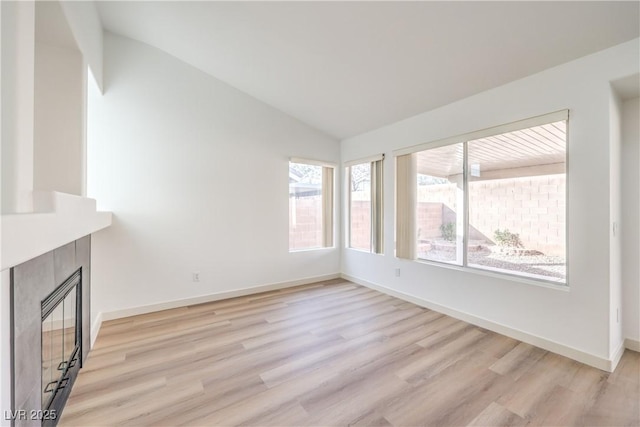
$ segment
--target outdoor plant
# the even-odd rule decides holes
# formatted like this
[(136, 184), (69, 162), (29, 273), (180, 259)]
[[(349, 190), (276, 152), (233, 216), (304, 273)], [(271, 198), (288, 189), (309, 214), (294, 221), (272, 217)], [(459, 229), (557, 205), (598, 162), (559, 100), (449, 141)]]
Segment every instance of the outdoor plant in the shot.
[(494, 238), (497, 244), (504, 247), (520, 248), (524, 247), (520, 239), (519, 234), (510, 232), (507, 228), (503, 230), (497, 229), (494, 233)]
[(442, 234), (443, 239), (446, 241), (455, 241), (456, 237), (456, 224), (452, 222), (448, 222), (448, 223), (440, 225), (440, 230)]

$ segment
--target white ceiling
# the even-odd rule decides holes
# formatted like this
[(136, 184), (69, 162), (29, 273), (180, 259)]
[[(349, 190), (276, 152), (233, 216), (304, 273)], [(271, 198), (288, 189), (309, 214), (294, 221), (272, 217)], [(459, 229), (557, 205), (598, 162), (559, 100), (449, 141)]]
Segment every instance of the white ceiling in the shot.
[(639, 2), (265, 2), (107, 2), (97, 3), (105, 29), (156, 47), (338, 139), (360, 134), (565, 62), (639, 37)]

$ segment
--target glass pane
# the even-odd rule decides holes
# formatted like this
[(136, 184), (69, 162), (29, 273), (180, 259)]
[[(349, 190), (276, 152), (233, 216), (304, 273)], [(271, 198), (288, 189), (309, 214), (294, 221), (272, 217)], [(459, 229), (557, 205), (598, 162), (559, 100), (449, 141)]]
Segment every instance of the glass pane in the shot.
[(417, 153), (417, 240), (417, 254), (419, 259), (450, 263), (462, 265), (463, 255), (462, 251), (464, 215), (462, 210), (464, 193), (463, 176), (463, 144), (459, 143), (427, 150)]
[(351, 200), (350, 213), (350, 247), (367, 251), (371, 251), (371, 163), (365, 163), (356, 165), (350, 167), (350, 172), (351, 176), (350, 183)]
[(566, 201), (565, 195), (566, 177), (566, 122), (562, 121), (468, 142), (469, 170), (469, 240), (468, 265), (475, 267), (536, 278), (564, 282), (566, 273), (565, 225)]
[(65, 361), (63, 343), (64, 345), (64, 308), (62, 302), (53, 310), (52, 315), (52, 373), (53, 371), (52, 380), (57, 380), (63, 373), (57, 369), (60, 367), (61, 362)]
[(322, 167), (298, 163), (289, 163), (289, 250), (317, 248), (322, 247)]
[(47, 386), (53, 379), (53, 371), (55, 371), (58, 366), (53, 366), (52, 356), (53, 348), (53, 313), (50, 313), (42, 323), (42, 404), (44, 409), (51, 397), (52, 393), (45, 393), (44, 391)]
[(76, 288), (74, 287), (65, 298), (63, 303), (64, 305), (64, 331), (63, 335), (64, 345), (64, 360), (67, 361), (70, 359), (76, 344), (76, 332), (75, 328), (76, 324)]
[[(63, 372), (58, 369), (63, 359), (63, 352), (64, 332), (63, 328), (64, 310), (62, 302), (46, 317), (42, 324), (42, 404), (45, 408), (54, 393), (50, 392), (47, 393), (44, 391), (49, 383), (55, 381), (59, 380)], [(49, 386), (49, 389), (54, 390), (56, 386)]]

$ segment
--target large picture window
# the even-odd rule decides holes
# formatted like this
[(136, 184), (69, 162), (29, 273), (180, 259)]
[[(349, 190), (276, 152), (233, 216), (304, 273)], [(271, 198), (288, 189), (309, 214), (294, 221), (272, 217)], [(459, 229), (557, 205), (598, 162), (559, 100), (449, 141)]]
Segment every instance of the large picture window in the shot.
[(382, 214), (382, 181), (383, 154), (371, 158), (346, 163), (347, 199), (347, 215), (348, 219), (347, 246), (351, 248), (376, 253), (382, 253), (383, 249), (382, 240), (383, 233)]
[(333, 247), (333, 202), (334, 168), (317, 162), (294, 159), (289, 162), (289, 247), (290, 251), (329, 247)]
[(397, 153), (397, 240), (396, 257), (427, 260), (526, 277), (531, 279), (566, 283), (566, 188), (567, 112), (564, 111), (471, 134)]

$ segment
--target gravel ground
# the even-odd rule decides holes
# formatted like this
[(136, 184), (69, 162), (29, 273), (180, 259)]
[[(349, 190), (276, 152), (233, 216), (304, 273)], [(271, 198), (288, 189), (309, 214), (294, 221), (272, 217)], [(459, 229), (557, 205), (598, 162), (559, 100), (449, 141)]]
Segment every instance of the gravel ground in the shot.
[[(485, 247), (484, 249), (468, 253), (468, 263), (471, 267), (474, 265), (520, 272), (553, 278), (562, 279), (566, 278), (566, 264), (565, 260), (556, 256), (542, 255), (511, 255), (493, 251)], [(433, 250), (419, 254), (420, 258), (424, 258), (436, 261), (453, 261), (456, 257), (451, 251)]]

